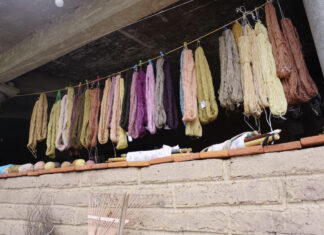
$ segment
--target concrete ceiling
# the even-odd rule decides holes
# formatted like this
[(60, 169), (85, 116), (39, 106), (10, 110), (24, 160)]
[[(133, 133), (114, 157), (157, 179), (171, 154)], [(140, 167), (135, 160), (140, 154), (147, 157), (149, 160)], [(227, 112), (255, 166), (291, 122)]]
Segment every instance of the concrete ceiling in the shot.
[[(24, 74), (13, 80), (22, 93), (28, 93), (56, 89), (88, 80), (95, 79), (97, 75), (104, 76), (131, 66), (141, 59), (146, 60), (159, 54), (159, 50), (166, 51), (178, 47), (182, 42), (191, 40), (240, 16), (234, 9), (243, 5), (248, 9), (253, 9), (261, 3), (257, 0), (233, 0), (229, 1), (223, 0), (195, 0), (175, 9), (108, 34), (97, 39), (68, 53)], [(282, 4), (287, 16), (291, 17), (299, 32), (305, 32), (300, 35), (303, 45), (304, 52), (312, 74), (316, 81), (321, 81), (321, 74), (316, 53), (305, 14), (301, 0), (285, 0)], [(214, 78), (216, 90), (218, 90), (219, 76), (218, 37), (221, 31), (202, 40), (201, 43), (206, 53)], [(12, 99), (0, 112), (0, 116), (10, 117), (14, 116), (28, 118), (36, 97)], [(172, 75), (177, 78), (180, 50), (168, 56), (172, 66)], [(182, 0), (166, 8), (188, 2), (186, 0)], [(13, 112), (13, 106), (18, 107), (19, 114)], [(178, 80), (174, 78), (174, 84), (177, 90)], [(264, 20), (264, 12), (260, 11), (260, 16)], [(189, 45), (193, 50), (197, 45)], [(49, 94), (54, 97), (55, 93)]]
[(23, 0), (16, 0), (12, 1), (0, 1), (0, 52), (1, 53), (27, 38), (37, 31), (43, 28), (49, 27), (58, 20), (71, 14), (83, 4), (92, 1), (90, 0), (66, 0), (63, 8), (56, 7), (55, 0), (33, 0), (29, 1)]

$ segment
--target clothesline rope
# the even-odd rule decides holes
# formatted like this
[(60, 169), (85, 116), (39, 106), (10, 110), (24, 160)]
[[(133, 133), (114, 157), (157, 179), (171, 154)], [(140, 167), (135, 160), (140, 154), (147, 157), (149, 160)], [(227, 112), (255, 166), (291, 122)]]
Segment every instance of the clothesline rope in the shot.
[[(200, 42), (200, 40), (223, 29), (233, 24), (237, 21), (243, 19), (244, 15), (242, 15), (242, 16), (228, 23), (209, 32), (191, 41), (184, 43), (187, 45), (189, 45), (196, 42)], [(91, 81), (90, 80), (88, 84), (91, 84), (111, 77), (125, 72), (134, 68), (132, 67), (134, 66), (127, 68), (117, 72), (101, 77)], [(59, 88), (61, 89), (50, 90), (46, 91), (36, 92), (26, 94), (22, 94), (14, 96), (15, 97), (21, 97), (28, 96), (39, 95), (42, 93), (48, 94), (49, 93), (53, 93), (66, 90), (66, 88)], [(180, 46), (166, 52), (164, 52), (164, 55), (167, 55), (179, 50), (183, 48), (185, 46), (183, 45)], [(250, 12), (254, 12), (264, 7), (268, 2), (265, 2), (257, 7), (253, 10)], [(73, 88), (77, 88), (81, 86), (86, 86), (87, 84), (88, 83), (81, 83), (79, 84), (71, 87)], [(162, 57), (162, 54), (151, 59), (151, 61), (157, 60), (158, 59)], [(142, 62), (142, 65), (150, 63), (148, 59), (147, 61)]]

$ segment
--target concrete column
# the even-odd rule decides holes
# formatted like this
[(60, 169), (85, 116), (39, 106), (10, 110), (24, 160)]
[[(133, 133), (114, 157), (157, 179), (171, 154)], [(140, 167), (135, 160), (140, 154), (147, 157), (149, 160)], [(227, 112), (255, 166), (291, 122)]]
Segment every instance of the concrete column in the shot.
[(324, 73), (324, 0), (303, 0), (306, 12), (310, 26), (315, 44), (317, 51), (322, 70), (323, 75)]

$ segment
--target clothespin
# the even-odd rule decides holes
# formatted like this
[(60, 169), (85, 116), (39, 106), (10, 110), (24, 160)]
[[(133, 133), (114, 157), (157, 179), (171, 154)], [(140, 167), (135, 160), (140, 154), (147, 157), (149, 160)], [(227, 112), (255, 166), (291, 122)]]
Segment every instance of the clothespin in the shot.
[(61, 92), (60, 89), (57, 93), (56, 99), (55, 102), (56, 104), (61, 98)]
[(86, 84), (87, 90), (89, 88), (89, 84), (88, 80), (86, 80)]
[(143, 62), (142, 64), (142, 60), (139, 61), (139, 66), (142, 66)]
[(160, 55), (163, 57), (166, 55), (161, 51), (160, 50)]
[(184, 44), (184, 48), (187, 48), (187, 42), (185, 40)]
[(200, 47), (200, 40), (198, 38), (197, 43), (197, 47)]
[(100, 80), (100, 76), (98, 74), (97, 76), (97, 88), (99, 88)]
[(133, 68), (136, 72), (138, 69), (138, 67), (136, 63)]
[(78, 87), (80, 89), (82, 84), (80, 81)]
[(148, 59), (149, 64), (152, 65), (152, 63), (151, 59)]
[(226, 25), (223, 27), (224, 31), (228, 29)]

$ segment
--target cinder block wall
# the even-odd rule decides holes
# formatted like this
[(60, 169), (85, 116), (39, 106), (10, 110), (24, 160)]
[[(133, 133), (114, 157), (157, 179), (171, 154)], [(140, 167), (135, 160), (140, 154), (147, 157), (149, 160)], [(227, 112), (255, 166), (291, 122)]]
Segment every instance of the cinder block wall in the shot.
[(42, 194), (42, 202), (51, 206), (56, 234), (80, 235), (87, 234), (87, 213), (88, 193), (92, 191), (100, 191), (121, 193), (125, 191), (158, 194), (165, 196), (165, 203), (164, 207), (143, 208), (139, 213), (138, 222), (134, 226), (127, 230), (126, 234), (142, 235), (202, 234), (324, 234), (324, 147), (313, 148), (279, 153), (269, 153), (260, 155), (234, 158), (226, 160), (213, 159), (156, 165), (146, 168), (123, 168), (61, 174), (43, 175), (36, 177), (24, 177), (5, 179), (0, 179), (0, 234), (24, 234), (24, 228), (28, 204), (35, 199), (37, 195)]

